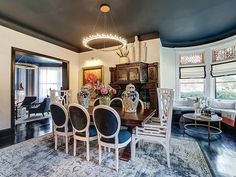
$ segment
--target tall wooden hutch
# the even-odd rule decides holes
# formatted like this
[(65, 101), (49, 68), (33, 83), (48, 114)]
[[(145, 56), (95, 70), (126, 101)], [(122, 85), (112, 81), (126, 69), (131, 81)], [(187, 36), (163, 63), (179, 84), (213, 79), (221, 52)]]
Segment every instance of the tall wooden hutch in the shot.
[(110, 71), (111, 81), (110, 85), (116, 89), (117, 91), (117, 95), (115, 96), (121, 97), (122, 92), (124, 91), (127, 84), (131, 83), (135, 85), (136, 89), (139, 93), (140, 97), (141, 100), (145, 102), (150, 102), (150, 107), (153, 108), (157, 108), (157, 93), (156, 88), (159, 87), (159, 63), (155, 62), (156, 63), (152, 63), (134, 62), (136, 63), (119, 64), (115, 66), (117, 67), (110, 67), (109, 69)]

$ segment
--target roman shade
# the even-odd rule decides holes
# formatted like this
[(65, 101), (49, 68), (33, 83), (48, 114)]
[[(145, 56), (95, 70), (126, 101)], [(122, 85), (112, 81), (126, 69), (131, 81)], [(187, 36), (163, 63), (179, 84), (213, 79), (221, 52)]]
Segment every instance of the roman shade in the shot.
[(179, 70), (179, 78), (182, 79), (198, 79), (205, 78), (206, 76), (205, 66), (192, 66), (190, 67), (180, 67)]
[(211, 66), (211, 73), (212, 77), (218, 77), (223, 76), (232, 75), (236, 74), (236, 60), (228, 62), (213, 64)]

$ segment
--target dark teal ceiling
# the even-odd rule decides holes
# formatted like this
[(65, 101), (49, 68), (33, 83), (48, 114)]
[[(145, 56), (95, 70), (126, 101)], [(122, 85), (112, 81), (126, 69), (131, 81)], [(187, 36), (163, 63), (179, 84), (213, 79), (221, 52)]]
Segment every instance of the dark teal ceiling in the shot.
[[(236, 0), (106, 0), (108, 1), (100, 0), (0, 0), (0, 24), (44, 40), (67, 48), (79, 52), (86, 51), (82, 44), (82, 38), (91, 33), (99, 12), (98, 8), (102, 3), (107, 2), (111, 7), (111, 13), (115, 21), (117, 30), (120, 34), (129, 39), (133, 39), (134, 35), (140, 35), (142, 39), (157, 37), (159, 34), (163, 46), (170, 47), (179, 47), (192, 46), (211, 42), (231, 36), (236, 34)], [(103, 30), (103, 22), (97, 24), (96, 32)]]

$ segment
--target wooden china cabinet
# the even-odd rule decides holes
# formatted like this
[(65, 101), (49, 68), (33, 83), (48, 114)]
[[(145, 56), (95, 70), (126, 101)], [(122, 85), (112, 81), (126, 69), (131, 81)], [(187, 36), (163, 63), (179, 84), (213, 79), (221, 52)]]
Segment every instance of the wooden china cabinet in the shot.
[(145, 102), (150, 102), (150, 108), (157, 108), (157, 93), (156, 89), (159, 85), (159, 63), (155, 62), (150, 64), (148, 63), (138, 62), (134, 62), (136, 63), (119, 64), (115, 66), (117, 67), (109, 67), (110, 71), (111, 81), (110, 85), (116, 89), (117, 91), (117, 95), (115, 96), (121, 97), (121, 95), (125, 89), (126, 85), (130, 83), (134, 84), (136, 88), (140, 95), (140, 99), (144, 101)]

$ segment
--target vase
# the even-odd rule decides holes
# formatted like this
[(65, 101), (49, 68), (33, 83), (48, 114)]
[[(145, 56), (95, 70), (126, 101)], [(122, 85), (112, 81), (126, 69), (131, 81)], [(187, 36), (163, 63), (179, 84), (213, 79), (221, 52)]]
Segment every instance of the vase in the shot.
[(201, 109), (200, 102), (197, 102), (193, 104), (193, 105), (195, 112), (194, 111), (195, 116), (200, 116), (201, 114)]
[(101, 105), (105, 105), (109, 106), (110, 104), (110, 97), (108, 96), (101, 96), (99, 99), (99, 104)]
[(126, 86), (126, 90), (122, 93), (122, 98), (124, 106), (124, 111), (127, 112), (136, 112), (137, 110), (137, 108), (139, 100), (139, 93), (135, 90), (135, 86), (133, 84), (129, 84)]
[(121, 63), (119, 64), (129, 63), (129, 58), (127, 57), (120, 57), (119, 62)]
[(89, 108), (90, 98), (90, 93), (87, 89), (83, 89), (77, 94), (77, 98), (80, 105), (81, 104), (84, 108), (88, 109)]

